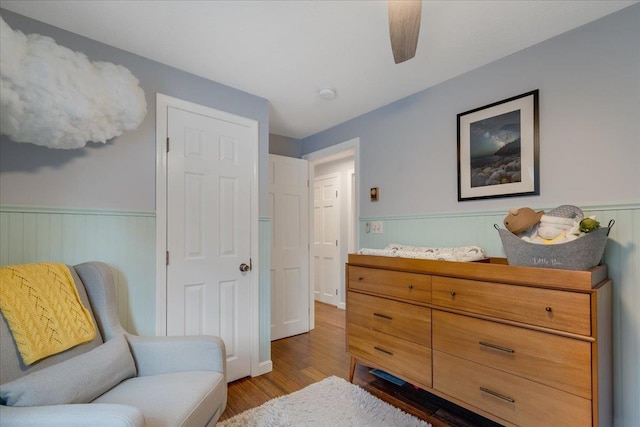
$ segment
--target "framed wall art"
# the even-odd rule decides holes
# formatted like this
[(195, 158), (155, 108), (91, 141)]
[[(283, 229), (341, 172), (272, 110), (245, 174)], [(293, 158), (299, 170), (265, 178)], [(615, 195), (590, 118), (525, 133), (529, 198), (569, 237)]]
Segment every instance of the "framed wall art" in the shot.
[(539, 156), (538, 89), (530, 92), (462, 113), (457, 116), (458, 201), (503, 197), (539, 195)]

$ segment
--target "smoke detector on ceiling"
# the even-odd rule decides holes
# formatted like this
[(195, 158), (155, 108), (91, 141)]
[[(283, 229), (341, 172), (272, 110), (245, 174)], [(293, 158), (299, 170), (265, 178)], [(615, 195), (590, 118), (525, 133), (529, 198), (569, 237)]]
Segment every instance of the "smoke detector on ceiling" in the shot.
[(335, 98), (336, 97), (336, 93), (335, 89), (331, 88), (322, 88), (318, 90), (318, 95), (322, 98), (326, 100), (331, 100)]

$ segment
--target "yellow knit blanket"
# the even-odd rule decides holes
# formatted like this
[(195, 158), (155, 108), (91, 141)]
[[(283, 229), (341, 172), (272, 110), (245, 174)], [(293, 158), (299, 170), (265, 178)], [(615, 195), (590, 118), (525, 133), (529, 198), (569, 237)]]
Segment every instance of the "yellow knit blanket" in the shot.
[(73, 279), (66, 264), (39, 263), (8, 266), (0, 268), (0, 308), (7, 321), (23, 360), (25, 364), (29, 365), (43, 358), (61, 352), (74, 346), (92, 340), (96, 335), (95, 327), (89, 312), (82, 304)]

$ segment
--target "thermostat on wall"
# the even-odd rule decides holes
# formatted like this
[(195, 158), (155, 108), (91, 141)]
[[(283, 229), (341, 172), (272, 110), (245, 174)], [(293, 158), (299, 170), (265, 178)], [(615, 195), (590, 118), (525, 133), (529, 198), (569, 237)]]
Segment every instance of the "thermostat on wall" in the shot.
[(379, 188), (377, 187), (372, 187), (370, 190), (370, 198), (372, 202), (374, 201), (378, 201), (379, 199)]

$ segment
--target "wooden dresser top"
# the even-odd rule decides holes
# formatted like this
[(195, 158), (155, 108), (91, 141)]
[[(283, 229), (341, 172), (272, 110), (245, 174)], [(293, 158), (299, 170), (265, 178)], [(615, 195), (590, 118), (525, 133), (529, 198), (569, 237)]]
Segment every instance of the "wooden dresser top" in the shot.
[(581, 291), (590, 291), (596, 288), (608, 278), (607, 265), (601, 265), (585, 271), (579, 271), (515, 266), (507, 265), (505, 258), (492, 258), (475, 262), (459, 262), (416, 259), (370, 255), (349, 254), (348, 263), (350, 265), (443, 276), (520, 285)]

